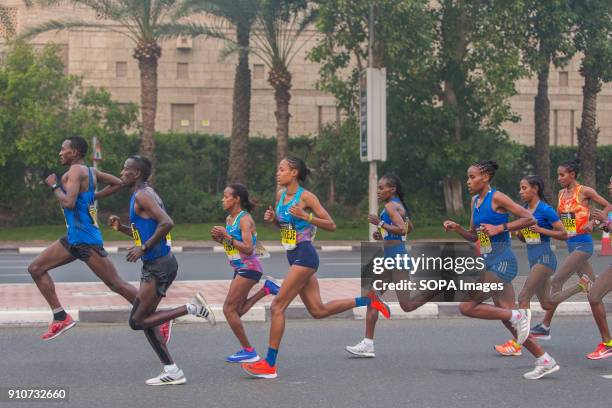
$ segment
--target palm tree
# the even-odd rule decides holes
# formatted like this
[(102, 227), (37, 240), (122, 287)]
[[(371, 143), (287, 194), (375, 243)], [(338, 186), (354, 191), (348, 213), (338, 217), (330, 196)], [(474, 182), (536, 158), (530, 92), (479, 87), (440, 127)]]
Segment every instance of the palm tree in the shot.
[[(248, 162), (248, 140), (250, 128), (251, 88), (251, 72), (249, 66), (249, 51), (251, 31), (258, 11), (258, 0), (186, 0), (184, 6), (186, 12), (201, 12), (218, 18), (212, 22), (212, 27), (206, 27), (200, 24), (200, 29), (193, 25), (192, 34), (204, 34), (211, 37), (227, 40), (236, 45), (238, 60), (235, 71), (232, 111), (232, 125), (230, 141), (229, 169), (227, 177), (229, 182), (247, 182)], [(222, 29), (228, 22), (235, 30), (235, 39), (230, 39), (225, 36)]]
[[(22, 33), (22, 37), (30, 38), (42, 33), (50, 31), (74, 28), (94, 28), (116, 32), (129, 38), (135, 45), (133, 56), (137, 61), (140, 73), (142, 129), (140, 145), (140, 153), (154, 160), (155, 156), (155, 150), (154, 139), (158, 89), (157, 82), (158, 61), (161, 56), (162, 49), (159, 43), (164, 39), (178, 36), (183, 33), (181, 24), (174, 22), (173, 13), (181, 4), (183, 0), (69, 0), (73, 5), (86, 7), (108, 20), (112, 21), (115, 25), (110, 25), (106, 23), (78, 20), (56, 20), (48, 21), (27, 29)], [(63, 0), (39, 0), (34, 2), (43, 6), (50, 6), (61, 2)]]
[(307, 1), (303, 0), (260, 0), (260, 10), (257, 16), (254, 29), (252, 33), (253, 41), (251, 52), (262, 60), (267, 66), (269, 70), (268, 81), (273, 88), (276, 106), (275, 114), (277, 125), (277, 162), (288, 155), (289, 123), (290, 119), (289, 106), (291, 97), (292, 77), (289, 67), (293, 59), (308, 41), (303, 36), (306, 29), (316, 18), (316, 10), (311, 9)]

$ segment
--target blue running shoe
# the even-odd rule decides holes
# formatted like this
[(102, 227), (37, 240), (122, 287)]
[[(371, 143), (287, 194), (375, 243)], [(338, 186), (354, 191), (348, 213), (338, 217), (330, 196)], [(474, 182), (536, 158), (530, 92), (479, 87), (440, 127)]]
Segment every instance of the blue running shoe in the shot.
[(550, 328), (545, 328), (542, 323), (539, 323), (531, 328), (530, 334), (540, 340), (550, 340), (551, 338), (550, 332)]
[(266, 288), (269, 292), (269, 294), (276, 295), (277, 295), (280, 289), (280, 285), (271, 278), (269, 277), (267, 278), (264, 284), (264, 288)]
[(226, 361), (230, 363), (248, 363), (260, 361), (260, 357), (254, 348), (252, 353), (242, 349), (234, 354), (227, 357)]

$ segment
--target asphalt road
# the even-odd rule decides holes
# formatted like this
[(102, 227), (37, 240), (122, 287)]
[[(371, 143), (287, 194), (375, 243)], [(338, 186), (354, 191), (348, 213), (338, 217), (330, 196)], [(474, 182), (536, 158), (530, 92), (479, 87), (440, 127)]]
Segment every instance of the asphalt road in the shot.
[[(0, 348), (3, 352), (0, 386), (69, 386), (70, 399), (69, 403), (7, 403), (0, 406), (31, 407), (56, 406), (85, 407), (327, 407), (502, 407), (582, 408), (609, 407), (612, 396), (612, 380), (602, 377), (612, 374), (612, 360), (589, 361), (583, 356), (593, 349), (598, 340), (592, 318), (556, 318), (552, 341), (542, 343), (561, 365), (560, 371), (538, 381), (523, 380), (522, 374), (532, 368), (533, 359), (526, 355), (519, 357), (499, 357), (493, 351), (491, 345), (507, 339), (507, 333), (498, 322), (464, 319), (381, 321), (376, 341), (377, 358), (373, 359), (352, 358), (344, 350), (344, 345), (356, 343), (363, 335), (363, 321), (335, 320), (331, 321), (289, 321), (278, 359), (279, 378), (272, 380), (248, 379), (239, 367), (225, 363), (222, 358), (238, 349), (237, 343), (226, 325), (181, 324), (176, 326), (170, 346), (176, 361), (186, 374), (189, 383), (181, 386), (150, 387), (144, 385), (144, 380), (159, 373), (161, 367), (142, 334), (129, 330), (127, 326), (81, 326), (47, 344), (38, 340), (42, 328), (1, 328), (0, 333)], [(260, 351), (265, 351), (268, 324), (247, 324), (247, 332)]]
[[(210, 280), (231, 279), (232, 271), (224, 254), (210, 250), (204, 250), (196, 252), (176, 253), (180, 267), (177, 280)], [(317, 275), (322, 278), (359, 278), (360, 268), (360, 251), (355, 250), (350, 252), (319, 252), (320, 260), (320, 267)], [(9, 283), (28, 283), (33, 281), (26, 269), (30, 262), (34, 259), (35, 255), (0, 254), (0, 284)], [(52, 276), (56, 282), (99, 282), (97, 278), (80, 260), (53, 270)], [(139, 280), (140, 263), (130, 263), (125, 260), (125, 253), (110, 254), (111, 260), (123, 278), (134, 281)], [(284, 253), (272, 253), (270, 258), (262, 260), (265, 273), (281, 278), (287, 273), (287, 261)], [(601, 273), (610, 263), (611, 257), (594, 255), (590, 261), (597, 275)], [(525, 248), (518, 248), (514, 250), (519, 262), (519, 274), (528, 274), (528, 263)], [(560, 265), (567, 255), (566, 248), (557, 248), (556, 253)]]

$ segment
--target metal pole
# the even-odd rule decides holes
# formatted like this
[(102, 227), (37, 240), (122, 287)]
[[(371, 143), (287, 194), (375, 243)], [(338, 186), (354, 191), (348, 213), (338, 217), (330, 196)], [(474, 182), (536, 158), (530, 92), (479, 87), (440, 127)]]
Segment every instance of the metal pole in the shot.
[[(377, 172), (377, 162), (374, 160), (369, 163), (368, 192), (369, 200), (369, 214), (378, 214), (377, 186), (378, 179)], [(373, 2), (370, 2), (369, 7), (368, 36), (368, 66), (372, 69), (374, 61), (373, 55), (374, 33), (374, 7)], [(373, 241), (372, 235), (376, 231), (376, 227), (369, 222), (369, 240)]]

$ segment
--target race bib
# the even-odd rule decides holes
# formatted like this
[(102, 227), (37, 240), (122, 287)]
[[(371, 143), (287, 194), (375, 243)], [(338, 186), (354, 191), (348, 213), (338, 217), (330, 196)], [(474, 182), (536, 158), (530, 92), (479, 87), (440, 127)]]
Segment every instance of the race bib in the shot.
[(529, 228), (525, 228), (521, 230), (521, 233), (525, 239), (526, 244), (540, 244), (541, 242), (541, 238), (540, 233), (538, 233), (533, 231)]
[(378, 230), (384, 240), (388, 235), (389, 235), (387, 231), (382, 227), (378, 227)]
[(488, 254), (492, 252), (492, 244), (489, 236), (486, 232), (479, 230), (477, 230), (477, 235), (480, 246), (480, 253), (483, 254)]
[(565, 213), (561, 213), (560, 216), (561, 221), (569, 236), (575, 236), (577, 233), (576, 218), (575, 213), (571, 212), (567, 212)]
[(96, 228), (99, 228), (97, 220), (97, 210), (95, 206), (93, 204), (88, 207), (88, 212), (90, 216), (92, 223)]
[(297, 244), (297, 232), (292, 224), (288, 223), (281, 223), (280, 225), (281, 243), (283, 247), (287, 250), (291, 250), (296, 248)]
[(240, 254), (238, 250), (232, 245), (224, 242), (223, 245), (227, 256), (230, 261), (239, 260), (240, 258)]
[(135, 246), (140, 247), (142, 244), (141, 238), (139, 233), (134, 223), (132, 223), (130, 227), (131, 227), (132, 235)]
[(170, 233), (168, 233), (165, 238), (166, 240), (166, 244), (168, 247), (172, 247), (172, 238)]

